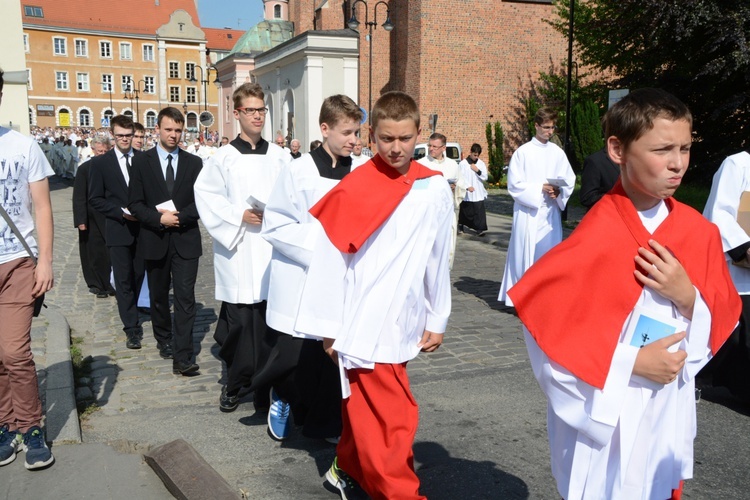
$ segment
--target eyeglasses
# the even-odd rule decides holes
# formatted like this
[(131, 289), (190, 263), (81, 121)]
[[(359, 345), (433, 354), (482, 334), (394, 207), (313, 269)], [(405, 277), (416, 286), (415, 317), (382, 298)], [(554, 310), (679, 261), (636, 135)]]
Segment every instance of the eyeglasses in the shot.
[(247, 108), (236, 108), (236, 110), (244, 114), (245, 115), (253, 115), (257, 113), (262, 116), (266, 114), (268, 110), (268, 108), (267, 107), (257, 108), (245, 107)]
[(132, 138), (134, 134), (130, 133), (132, 134), (114, 134), (114, 136), (118, 139)]

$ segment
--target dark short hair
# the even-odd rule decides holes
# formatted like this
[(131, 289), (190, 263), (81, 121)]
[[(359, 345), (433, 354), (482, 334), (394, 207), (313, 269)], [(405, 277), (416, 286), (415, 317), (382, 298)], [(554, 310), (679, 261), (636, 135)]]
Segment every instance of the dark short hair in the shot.
[(144, 132), (145, 134), (145, 128), (142, 124), (138, 122), (134, 122), (134, 131), (137, 132)]
[(692, 126), (692, 114), (686, 105), (675, 96), (661, 89), (651, 88), (642, 88), (631, 92), (611, 107), (605, 115), (603, 120), (606, 138), (616, 136), (625, 150), (633, 142), (637, 140), (649, 130), (653, 128), (654, 120), (658, 118), (664, 118), (672, 121), (685, 120)]
[(547, 107), (543, 107), (538, 109), (535, 115), (534, 121), (536, 125), (541, 125), (548, 121), (556, 121), (558, 118), (558, 113), (554, 109)]
[(159, 113), (157, 117), (157, 126), (160, 126), (162, 119), (166, 117), (172, 119), (176, 123), (181, 124), (185, 124), (185, 119), (181, 111), (176, 108), (172, 107), (164, 107)]
[(481, 154), (482, 150), (481, 144), (475, 143), (471, 145), (470, 152), (472, 153)]
[(431, 134), (428, 140), (431, 141), (436, 140), (440, 140), (443, 144), (444, 146), (447, 142), (447, 140), (446, 136), (440, 133), (434, 132), (436, 133)]
[(132, 119), (128, 116), (124, 115), (115, 115), (110, 121), (110, 128), (113, 133), (114, 131), (114, 127), (117, 126), (121, 128), (133, 130), (134, 132), (134, 123)]
[(403, 92), (397, 91), (391, 91), (384, 94), (378, 99), (373, 107), (371, 115), (372, 125), (372, 131), (374, 132), (380, 120), (390, 119), (395, 121), (412, 120), (418, 130), (420, 126), (420, 115), (418, 107), (414, 99), (409, 95)]
[(356, 103), (348, 96), (340, 94), (336, 94), (328, 97), (323, 102), (319, 116), (319, 125), (326, 123), (329, 127), (333, 127), (340, 121), (344, 119), (350, 119), (358, 123), (362, 122), (363, 115), (362, 111)]

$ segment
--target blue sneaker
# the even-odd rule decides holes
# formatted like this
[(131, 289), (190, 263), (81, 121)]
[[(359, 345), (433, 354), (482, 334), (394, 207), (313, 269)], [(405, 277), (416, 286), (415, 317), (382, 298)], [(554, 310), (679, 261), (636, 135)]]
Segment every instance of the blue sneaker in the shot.
[(54, 462), (54, 458), (46, 443), (44, 433), (41, 428), (37, 426), (32, 426), (23, 436), (23, 448), (26, 453), (25, 469), (32, 470), (43, 468), (49, 466)]
[(5, 424), (0, 427), (0, 466), (6, 465), (14, 461), (16, 457), (17, 451), (21, 448), (23, 439), (21, 434), (16, 431), (9, 431), (9, 425)]
[(270, 406), (268, 414), (268, 429), (271, 436), (277, 440), (283, 440), (287, 438), (289, 434), (291, 425), (289, 416), (290, 410), (290, 405), (280, 399), (273, 389), (270, 390)]

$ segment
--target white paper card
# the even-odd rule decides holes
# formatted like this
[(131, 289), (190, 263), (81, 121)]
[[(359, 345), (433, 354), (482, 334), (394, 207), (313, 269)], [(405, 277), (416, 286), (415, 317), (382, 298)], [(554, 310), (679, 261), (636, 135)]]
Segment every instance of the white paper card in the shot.
[(547, 181), (550, 184), (557, 187), (568, 187), (568, 185), (567, 181), (563, 178), (548, 178)]
[[(624, 339), (624, 343), (640, 348), (664, 337), (686, 330), (688, 326), (685, 322), (640, 306), (636, 306), (631, 317), (626, 330)], [(667, 349), (671, 352), (675, 352), (679, 349), (680, 341)]]
[(172, 199), (171, 199), (156, 205), (155, 209), (160, 210), (164, 210), (173, 211), (171, 212), (177, 211), (176, 207)]
[(258, 199), (251, 195), (247, 199), (247, 201), (253, 209), (263, 212), (265, 210), (266, 204)]

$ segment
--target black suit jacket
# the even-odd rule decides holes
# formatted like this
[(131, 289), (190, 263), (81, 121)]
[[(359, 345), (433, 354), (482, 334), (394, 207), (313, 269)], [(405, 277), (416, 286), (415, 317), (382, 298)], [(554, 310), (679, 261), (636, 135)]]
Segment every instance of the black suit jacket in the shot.
[[(157, 260), (166, 255), (171, 238), (178, 254), (185, 259), (198, 258), (202, 253), (201, 235), (198, 225), (199, 215), (195, 204), (194, 191), (194, 184), (202, 167), (202, 161), (199, 157), (178, 149), (178, 160), (172, 197), (168, 193), (156, 147), (138, 156), (133, 162), (133, 174), (130, 182), (128, 207), (132, 214), (140, 221), (142, 226), (139, 238), (139, 245), (146, 260)], [(178, 212), (179, 228), (165, 228), (160, 224), (161, 214), (155, 207), (171, 198)]]
[(93, 158), (78, 166), (74, 183), (72, 199), (73, 209), (73, 224), (76, 228), (81, 225), (86, 225), (88, 231), (94, 223), (101, 228), (102, 236), (104, 235), (104, 229), (106, 224), (105, 217), (91, 206), (88, 199), (90, 170)]
[(585, 158), (581, 181), (581, 188), (579, 192), (580, 203), (587, 208), (591, 208), (602, 196), (612, 189), (620, 176), (620, 167), (608, 157), (605, 147)]
[[(122, 207), (128, 207), (128, 186), (120, 168), (114, 148), (104, 154), (92, 159), (89, 174), (89, 202), (93, 208), (106, 217), (105, 238), (107, 246), (128, 246), (135, 242), (138, 236), (140, 227), (138, 222), (130, 221), (123, 217)], [(133, 162), (142, 154), (134, 150)]]

